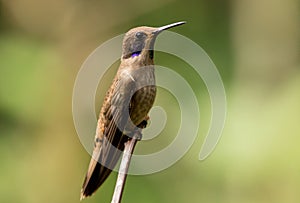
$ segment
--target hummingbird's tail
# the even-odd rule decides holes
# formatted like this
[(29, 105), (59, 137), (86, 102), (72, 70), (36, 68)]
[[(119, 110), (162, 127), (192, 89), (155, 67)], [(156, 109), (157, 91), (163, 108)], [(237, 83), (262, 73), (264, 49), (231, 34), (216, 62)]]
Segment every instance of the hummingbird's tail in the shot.
[(93, 155), (91, 159), (87, 173), (81, 190), (81, 195), (80, 200), (84, 199), (84, 198), (92, 195), (101, 185), (107, 178), (118, 161), (124, 149), (124, 144), (129, 138), (120, 131), (118, 129), (112, 141), (108, 141), (107, 138), (104, 138), (100, 151), (94, 151)]
[[(92, 158), (90, 163), (89, 168), (84, 180), (83, 187), (82, 185), (80, 200), (84, 199), (84, 198), (92, 195), (100, 186), (109, 175), (111, 172), (111, 170), (103, 166), (95, 160)], [(102, 170), (102, 174), (101, 172)]]
[[(89, 170), (86, 176), (82, 187), (81, 192), (80, 200), (92, 195), (102, 184), (107, 178), (111, 172), (112, 170), (102, 165), (93, 159), (92, 158), (90, 165)], [(92, 170), (91, 174), (89, 174), (89, 171)]]

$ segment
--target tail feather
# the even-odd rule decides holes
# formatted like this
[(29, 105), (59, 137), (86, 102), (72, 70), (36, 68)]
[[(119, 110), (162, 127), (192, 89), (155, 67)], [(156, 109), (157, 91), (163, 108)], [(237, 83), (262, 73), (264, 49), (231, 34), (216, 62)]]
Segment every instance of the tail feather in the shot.
[[(92, 195), (102, 184), (107, 178), (110, 174), (112, 170), (115, 166), (119, 159), (121, 155), (121, 153), (124, 149), (124, 144), (128, 139), (128, 137), (123, 135), (119, 130), (120, 136), (115, 136), (113, 140), (112, 141), (112, 145), (115, 147), (105, 147), (105, 145), (102, 146), (97, 156), (98, 157), (94, 156), (92, 157), (96, 157), (91, 159), (89, 166), (81, 191), (81, 196), (80, 198), (81, 200), (87, 197)], [(100, 164), (103, 163), (104, 165)]]
[(93, 168), (89, 168), (89, 172), (91, 169), (92, 171), (89, 178), (89, 174), (86, 175), (82, 188), (81, 193), (81, 199), (85, 199), (84, 198), (92, 195), (108, 177), (112, 170), (107, 168), (107, 167), (102, 166), (102, 165), (93, 159), (90, 161), (94, 163), (89, 164), (95, 167)]

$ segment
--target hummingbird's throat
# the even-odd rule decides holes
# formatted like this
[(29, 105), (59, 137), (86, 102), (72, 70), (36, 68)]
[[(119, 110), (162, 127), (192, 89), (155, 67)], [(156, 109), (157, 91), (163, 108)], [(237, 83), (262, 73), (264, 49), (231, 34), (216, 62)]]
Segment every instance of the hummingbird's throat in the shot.
[[(134, 52), (131, 54), (131, 58), (133, 58), (139, 56), (141, 53), (141, 51), (136, 51), (138, 52)], [(154, 53), (154, 51), (153, 50), (149, 50), (149, 58), (152, 59), (153, 59)]]
[(141, 51), (138, 51), (131, 54), (132, 59), (133, 58), (140, 55), (141, 53)]

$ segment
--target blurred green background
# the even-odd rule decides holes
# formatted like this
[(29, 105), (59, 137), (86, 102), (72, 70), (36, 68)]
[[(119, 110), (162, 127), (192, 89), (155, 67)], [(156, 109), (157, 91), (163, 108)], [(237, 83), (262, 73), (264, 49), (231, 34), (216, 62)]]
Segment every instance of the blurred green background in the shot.
[[(198, 161), (198, 154), (207, 131), (210, 118), (210, 101), (204, 85), (200, 85), (198, 89), (202, 122), (198, 138), (184, 158), (168, 169), (155, 174), (144, 176), (128, 176), (123, 202), (204, 202), (257, 203), (270, 202), (274, 203), (300, 202), (300, 124), (300, 12), (298, 0), (275, 1), (271, 0), (233, 1), (217, 0), (213, 1), (203, 0), (181, 1), (175, 0), (157, 1), (140, 1), (134, 0), (125, 2), (107, 1), (59, 0), (49, 1), (27, 0), (0, 0), (0, 202), (40, 203), (79, 202), (79, 193), (90, 157), (79, 142), (72, 120), (72, 90), (77, 73), (87, 56), (103, 42), (134, 27), (141, 25), (159, 26), (178, 21), (184, 20), (189, 23), (172, 30), (188, 37), (200, 45), (209, 55), (216, 65), (224, 81), (228, 102), (227, 120), (222, 137), (213, 154), (204, 161)], [(84, 202), (110, 202), (116, 177), (114, 172), (93, 197), (84, 200)], [(162, 53), (156, 53), (156, 63), (184, 72), (182, 67), (187, 65), (177, 59), (169, 60)], [(162, 140), (162, 146), (170, 142), (178, 119), (169, 119), (165, 130), (158, 139)], [(179, 115), (176, 101), (173, 106), (168, 102), (170, 95), (160, 89), (156, 102), (169, 107), (169, 112), (174, 112), (175, 118)], [(200, 79), (186, 73), (185, 77), (193, 84)], [(143, 142), (138, 144), (137, 151), (142, 151)], [(100, 108), (102, 98), (100, 96), (96, 109)]]

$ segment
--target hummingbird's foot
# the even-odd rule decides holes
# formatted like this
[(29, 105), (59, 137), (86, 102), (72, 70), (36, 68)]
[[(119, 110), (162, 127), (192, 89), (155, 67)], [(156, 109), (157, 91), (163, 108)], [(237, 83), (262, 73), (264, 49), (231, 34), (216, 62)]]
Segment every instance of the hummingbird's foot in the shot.
[(124, 135), (125, 133), (128, 137), (133, 138), (134, 135), (135, 137), (139, 142), (142, 138), (142, 129), (146, 128), (146, 127), (148, 123), (149, 118), (150, 120), (149, 116), (146, 116), (144, 120), (138, 125), (134, 127), (134, 129), (130, 131), (128, 130), (129, 131), (124, 131)]
[(148, 117), (147, 115), (144, 119), (137, 127), (143, 129), (147, 127), (148, 122), (150, 119), (149, 115)]
[(137, 127), (141, 129), (147, 128), (146, 127), (148, 123), (148, 121), (147, 120), (143, 120)]

